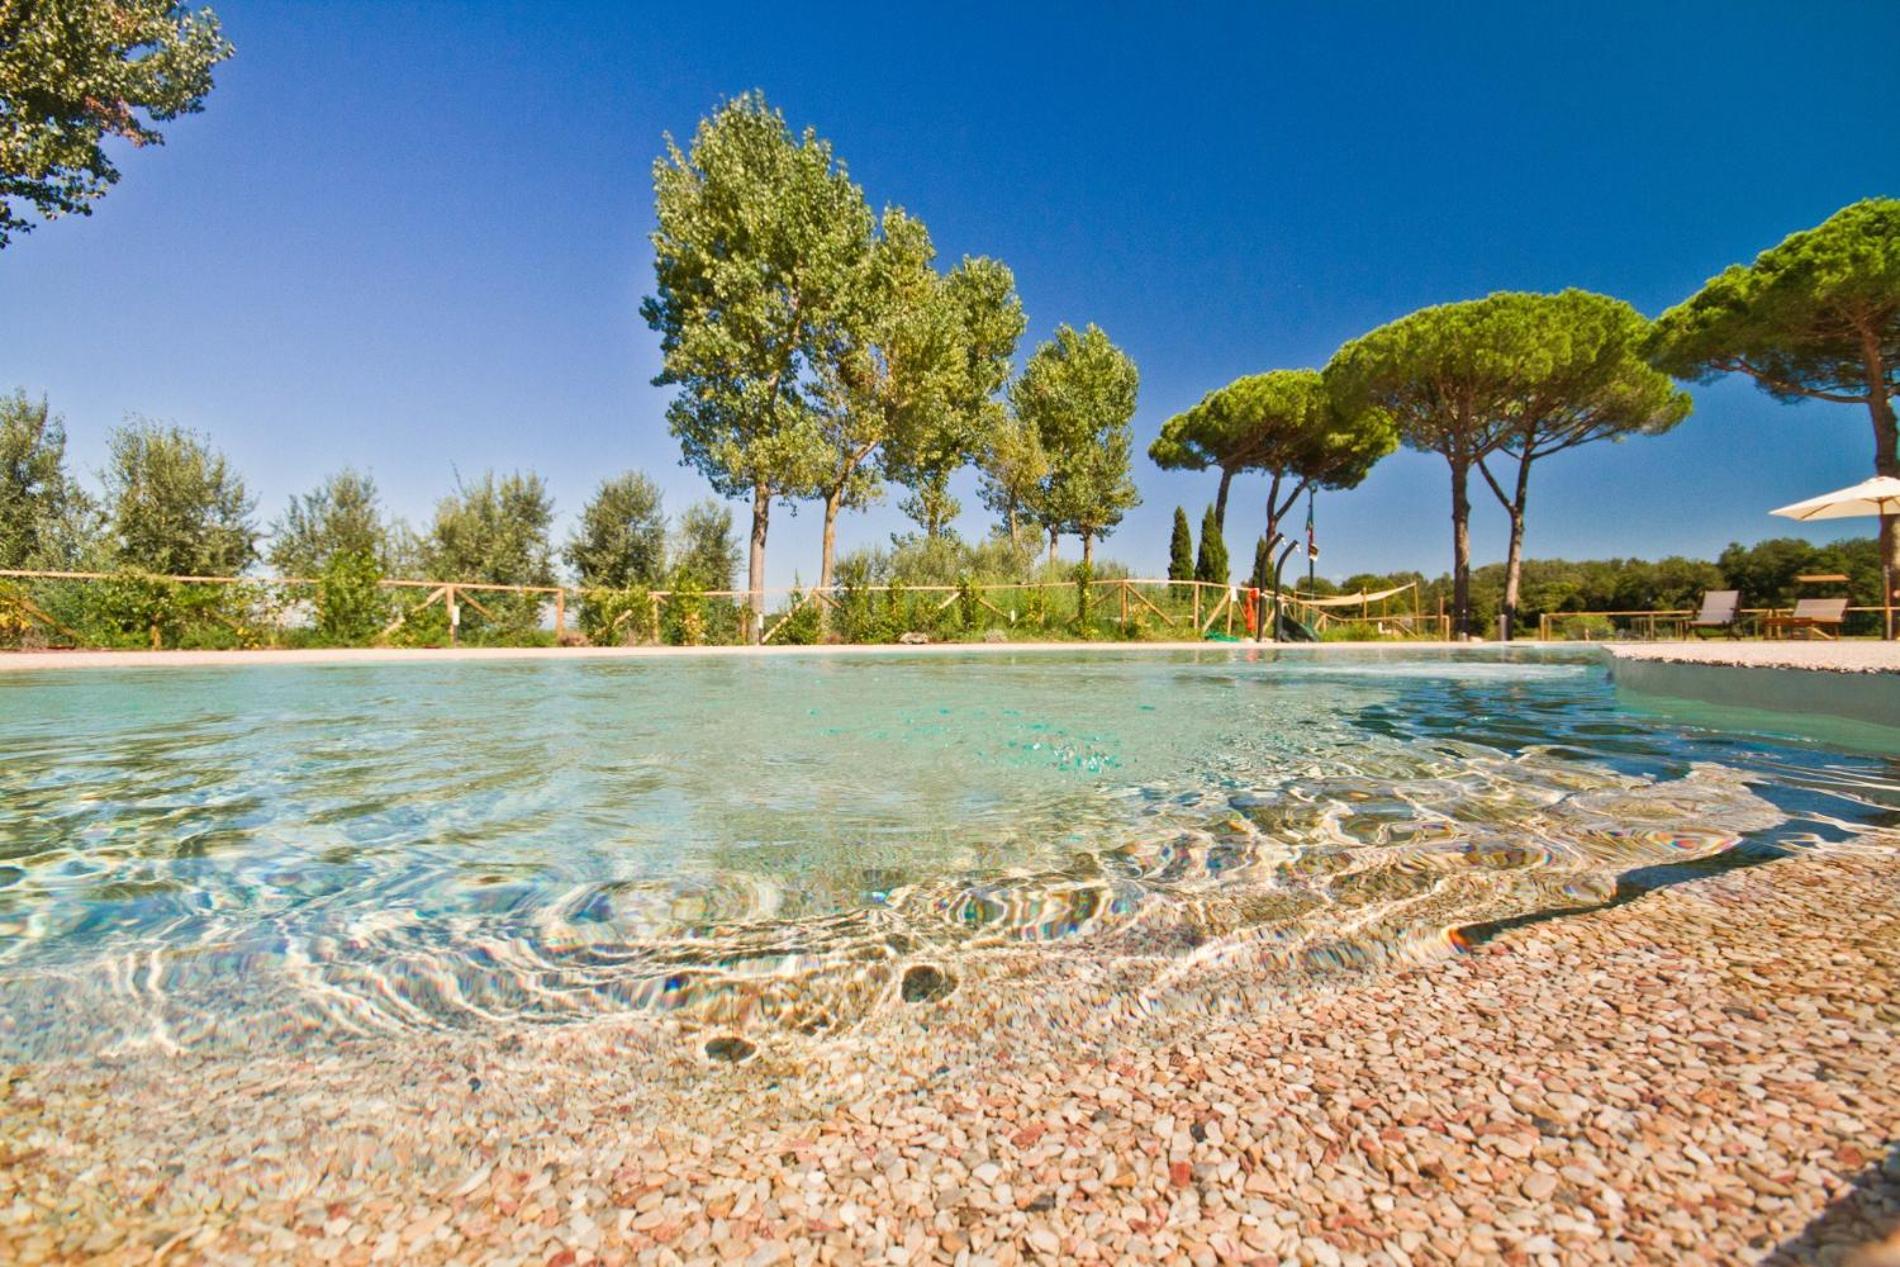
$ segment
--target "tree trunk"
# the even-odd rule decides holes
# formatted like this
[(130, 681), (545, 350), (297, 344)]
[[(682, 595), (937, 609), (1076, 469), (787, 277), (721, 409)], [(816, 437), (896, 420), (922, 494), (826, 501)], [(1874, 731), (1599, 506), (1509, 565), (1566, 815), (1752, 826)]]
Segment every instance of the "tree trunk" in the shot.
[(829, 493), (825, 502), (821, 550), (820, 590), (827, 593), (831, 590), (833, 581), (836, 535), (836, 520), (840, 510), (843, 488), (842, 484)]
[(1020, 547), (1019, 518), (1017, 507), (1013, 501), (1008, 505), (1007, 514), (1007, 524), (1012, 547)]
[(1276, 549), (1275, 537), (1278, 532), (1279, 510), (1279, 490), (1282, 476), (1275, 474), (1270, 484), (1265, 509), (1266, 514), (1265, 535), (1268, 545), (1269, 551)]
[(1529, 475), (1532, 460), (1528, 452), (1520, 459), (1513, 498), (1506, 508), (1509, 521), (1506, 580), (1503, 603), (1504, 622), (1502, 636), (1507, 641), (1515, 637), (1517, 626)]
[(1468, 493), (1469, 459), (1461, 455), (1451, 458), (1452, 496), (1452, 513), (1454, 544), (1452, 634), (1455, 640), (1463, 640), (1469, 636), (1470, 590), (1470, 552), (1469, 521), (1470, 507)]
[(1055, 528), (1049, 529), (1048, 566), (1053, 569), (1057, 560), (1057, 548), (1059, 533)]
[(1081, 537), (1082, 543), (1082, 561), (1084, 569), (1092, 569), (1092, 551), (1093, 537), (1092, 533), (1084, 532)]
[(1223, 468), (1220, 479), (1215, 506), (1215, 516), (1217, 524), (1221, 529), (1224, 538), (1225, 532), (1225, 516), (1230, 485), (1234, 475), (1233, 471)]
[(762, 483), (755, 485), (752, 526), (749, 550), (748, 577), (748, 614), (744, 636), (749, 643), (762, 641), (765, 604), (764, 588), (765, 580), (765, 558), (770, 502), (770, 489)]
[[(1867, 358), (1868, 403), (1875, 434), (1875, 474), (1900, 478), (1900, 430), (1886, 380), (1886, 368), (1876, 339), (1868, 332), (1863, 335)], [(1883, 586), (1893, 585), (1895, 577), (1900, 577), (1900, 515), (1890, 513), (1879, 516), (1878, 548), (1884, 565)], [(1884, 608), (1891, 599), (1891, 594), (1883, 594), (1881, 604)]]

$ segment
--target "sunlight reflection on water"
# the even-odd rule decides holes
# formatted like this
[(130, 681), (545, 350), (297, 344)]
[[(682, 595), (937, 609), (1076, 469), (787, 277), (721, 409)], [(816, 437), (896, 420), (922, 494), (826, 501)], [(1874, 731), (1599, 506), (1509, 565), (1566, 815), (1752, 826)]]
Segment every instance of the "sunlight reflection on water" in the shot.
[(860, 1017), (909, 966), (1037, 944), (1154, 961), (1162, 985), (1195, 964), (1274, 947), (1277, 962), (1369, 966), (1465, 924), (1602, 903), (1624, 877), (1900, 827), (1900, 779), (1892, 762), (1702, 731), (1620, 711), (1599, 662), (1587, 653), (1421, 653), (1386, 649), (1318, 653), (1218, 651), (1104, 657), (1030, 656), (398, 665), (9, 675), (0, 691), (0, 1056), (95, 1050), (113, 1045), (542, 1023), (645, 1010), (819, 1031)]

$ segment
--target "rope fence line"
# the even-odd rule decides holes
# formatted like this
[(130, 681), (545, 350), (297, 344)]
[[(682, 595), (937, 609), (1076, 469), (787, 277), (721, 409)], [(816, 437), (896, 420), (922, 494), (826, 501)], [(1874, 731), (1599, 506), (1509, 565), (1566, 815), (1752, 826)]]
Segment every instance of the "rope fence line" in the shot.
[[(496, 617), (478, 596), (508, 595), (551, 600), (555, 638), (566, 635), (569, 600), (586, 603), (603, 593), (643, 593), (649, 605), (645, 635), (659, 642), (665, 605), (680, 597), (732, 602), (745, 626), (751, 625), (753, 591), (736, 589), (682, 591), (677, 589), (606, 591), (571, 585), (546, 586), (402, 578), (377, 578), (377, 589), (426, 593), (421, 601), (403, 610), (381, 630), (378, 641), (389, 638), (420, 613), (440, 603), (447, 613), (450, 644), (456, 643), (464, 604), (492, 622)], [(1271, 591), (1197, 580), (1129, 577), (1090, 580), (1086, 589), (1118, 600), (1116, 621), (1124, 628), (1146, 614), (1173, 630), (1190, 630), (1205, 638), (1224, 617), (1223, 633), (1232, 636), (1237, 619), (1252, 633), (1275, 596)], [(1014, 625), (1017, 615), (998, 606), (991, 597), (1035, 592), (1045, 596), (1076, 590), (1075, 580), (1049, 580), (960, 584), (874, 584), (832, 587), (770, 586), (756, 592), (768, 606), (778, 600), (791, 604), (758, 639), (770, 643), (808, 603), (817, 602), (825, 612), (840, 612), (847, 594), (943, 596), (929, 611), (935, 617), (967, 596), (999, 620)], [(1352, 622), (1369, 626), (1382, 636), (1416, 636), (1428, 627), (1442, 637), (1445, 618), (1420, 612), (1415, 583), (1380, 592), (1315, 598), (1292, 592), (1279, 593), (1278, 602), (1303, 617), (1314, 631)], [(64, 570), (0, 569), (0, 580), (91, 583), (132, 581), (181, 586), (252, 586), (263, 590), (316, 589), (324, 583), (317, 578), (290, 576), (219, 576)], [(36, 622), (77, 643), (84, 640), (22, 591), (7, 598), (22, 619)], [(608, 622), (609, 633), (622, 630), (637, 612), (631, 607)], [(1170, 611), (1143, 589), (1181, 600), (1180, 610)], [(1411, 611), (1392, 611), (1390, 599), (1411, 592)], [(150, 631), (151, 646), (162, 647), (161, 622), (153, 615)], [(208, 611), (206, 615), (231, 625), (228, 617)], [(5, 611), (0, 609), (0, 632), (6, 631)]]

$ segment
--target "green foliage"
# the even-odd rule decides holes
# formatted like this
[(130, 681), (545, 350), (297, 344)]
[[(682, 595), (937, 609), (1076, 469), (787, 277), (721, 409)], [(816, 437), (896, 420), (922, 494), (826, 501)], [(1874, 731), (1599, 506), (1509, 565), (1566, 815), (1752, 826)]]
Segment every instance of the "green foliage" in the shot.
[(983, 605), (976, 581), (970, 574), (966, 573), (957, 579), (957, 599), (956, 606), (963, 631), (980, 630), (986, 623), (986, 609)]
[(1051, 614), (1049, 594), (1046, 586), (1038, 585), (1024, 591), (1023, 623), (1039, 630), (1045, 629), (1049, 626)]
[(890, 642), (902, 630), (892, 631), (886, 619), (881, 595), (871, 587), (875, 584), (872, 556), (862, 553), (839, 561), (836, 571), (838, 594), (837, 632), (846, 642), (868, 644)]
[(255, 559), (255, 535), (250, 516), (255, 505), (226, 459), (189, 431), (136, 420), (110, 433), (104, 478), (108, 552), (119, 568), (170, 575), (237, 576)]
[(1092, 584), (1096, 577), (1092, 565), (1086, 560), (1075, 565), (1072, 573), (1076, 598), (1076, 632), (1084, 638), (1090, 636), (1094, 610), (1095, 597)]
[(1170, 542), (1168, 575), (1171, 580), (1195, 580), (1195, 567), (1191, 529), (1184, 509), (1177, 506), (1174, 513)]
[(585, 588), (592, 590), (623, 590), (634, 587), (650, 588), (659, 584), (666, 571), (667, 528), (659, 486), (641, 472), (628, 472), (602, 481), (582, 511), (580, 520), (562, 555)]
[(1310, 370), (1275, 370), (1242, 378), (1211, 393), (1190, 410), (1167, 420), (1149, 455), (1165, 469), (1202, 469), (1215, 464), (1228, 476), (1244, 471), (1263, 471), (1273, 479), (1267, 517), (1274, 526), (1307, 488), (1344, 489), (1358, 486), (1377, 462), (1397, 447), (1397, 431), (1389, 413), (1366, 399), (1336, 398), (1319, 372)]
[(669, 582), (669, 593), (663, 608), (663, 629), (666, 640), (673, 645), (696, 646), (706, 643), (709, 627), (707, 608), (708, 602), (697, 574), (685, 567), (676, 570)]
[[(130, 647), (251, 645), (258, 640), (255, 625), (245, 620), (253, 594), (238, 586), (181, 583), (136, 568), (121, 568), (104, 580), (88, 583), (77, 594), (77, 602), (60, 613), (61, 620), (82, 632), (88, 645)], [(218, 627), (207, 637), (206, 625)]]
[(1050, 463), (1035, 425), (1017, 416), (1013, 410), (1003, 410), (989, 429), (977, 458), (981, 474), (980, 493), (985, 506), (998, 515), (1011, 541), (1020, 541), (1024, 521), (1034, 521), (1041, 490), (1050, 474)]
[(1093, 540), (1108, 536), (1140, 498), (1130, 474), (1131, 419), (1135, 410), (1139, 376), (1133, 361), (1092, 324), (1080, 333), (1063, 324), (1053, 340), (1039, 346), (1010, 390), (1010, 403), (1018, 417), (1035, 427), (1051, 470), (1039, 496), (1038, 517), (1045, 529), (1082, 536), (1085, 559), (1092, 559)]
[[(912, 490), (902, 506), (932, 536), (941, 535), (960, 508), (948, 488), (951, 475), (978, 455), (1000, 409), (992, 398), (1009, 373), (1009, 359), (1025, 322), (1010, 270), (995, 261), (969, 258), (941, 277), (933, 266), (935, 250), (922, 223), (894, 208), (883, 214), (881, 231), (852, 273), (846, 310), (819, 361), (822, 430), (828, 451), (818, 486), (829, 530), (839, 510), (867, 504), (883, 479), (894, 479)], [(821, 577), (829, 578), (831, 559), (827, 553)]]
[[(474, 484), (458, 483), (456, 492), (438, 503), (431, 531), (423, 546), (423, 563), (431, 579), (515, 586), (553, 586), (554, 580), (549, 533), (554, 511), (553, 502), (541, 477), (531, 472), (497, 476), (490, 471)], [(464, 625), (474, 634), (491, 623), (503, 631), (520, 635), (538, 625), (542, 603), (541, 596), (483, 592), (472, 597), (493, 616), (491, 621), (471, 605), (464, 605)]]
[(790, 593), (788, 606), (776, 628), (772, 641), (783, 645), (814, 645), (822, 639), (822, 604), (795, 587)]
[[(1847, 592), (1851, 605), (1872, 607), (1880, 605), (1881, 571), (1878, 543), (1873, 538), (1850, 538), (1819, 545), (1795, 538), (1770, 538), (1745, 547), (1737, 543), (1727, 547), (1716, 560), (1724, 583), (1711, 588), (1738, 588), (1747, 607), (1789, 607), (1800, 598), (1823, 593)], [(1823, 589), (1798, 584), (1794, 577), (1805, 574), (1846, 574), (1850, 580), (1843, 586), (1836, 584)]]
[(316, 577), (326, 572), (331, 561), (341, 555), (363, 555), (382, 568), (388, 560), (390, 543), (374, 480), (368, 475), (347, 469), (329, 477), (314, 491), (292, 499), (283, 517), (272, 525), (268, 559), (278, 576)]
[(651, 591), (646, 586), (636, 585), (617, 589), (595, 588), (584, 590), (578, 614), (579, 627), (590, 643), (597, 646), (618, 645), (638, 645), (654, 635), (654, 609)]
[(812, 130), (794, 138), (781, 115), (755, 92), (726, 102), (698, 127), (688, 155), (670, 140), (654, 171), (657, 228), (653, 236), (657, 293), (643, 302), (642, 315), (661, 336), (663, 367), (655, 385), (679, 387), (666, 413), (685, 458), (725, 497), (751, 497), (755, 524), (750, 575), (757, 604), (764, 571), (764, 543), (772, 499), (803, 497), (820, 483), (829, 447), (823, 433), (824, 404), (819, 387), (826, 349), (850, 315), (854, 278), (873, 241), (873, 219), (862, 194)]
[(681, 517), (673, 553), (674, 571), (690, 574), (702, 590), (731, 590), (741, 550), (732, 532), (733, 515), (729, 508), (711, 499), (705, 499), (689, 507)]
[(108, 136), (141, 147), (161, 144), (164, 138), (153, 124), (198, 111), (213, 85), (211, 68), (233, 53), (211, 9), (192, 10), (170, 0), (17, 0), (0, 6), (0, 248), (32, 227), (22, 203), (47, 220), (66, 214), (86, 214), (120, 176), (103, 145)]
[(319, 636), (334, 644), (364, 643), (376, 637), (392, 618), (392, 604), (388, 593), (381, 585), (384, 574), (375, 554), (360, 548), (330, 552), (318, 578), (316, 601), (316, 626)]
[(1375, 623), (1352, 620), (1331, 622), (1320, 633), (1321, 642), (1356, 642), (1381, 640), (1385, 635)]
[[(1644, 336), (1642, 318), (1622, 302), (1575, 289), (1553, 295), (1501, 292), (1482, 299), (1425, 308), (1342, 346), (1323, 373), (1337, 406), (1350, 412), (1378, 409), (1391, 415), (1406, 446), (1446, 457), (1451, 472), (1454, 555), (1452, 615), (1454, 630), (1471, 628), (1468, 477), (1500, 449), (1519, 457), (1526, 480), (1530, 459), (1589, 440), (1672, 426), (1687, 414), (1688, 402), (1635, 355)], [(1521, 522), (1523, 498), (1499, 494)]]
[(1201, 540), (1194, 573), (1196, 581), (1227, 585), (1230, 579), (1230, 566), (1228, 553), (1214, 507), (1210, 505), (1204, 513)]
[(911, 490), (900, 507), (932, 537), (942, 536), (962, 508), (948, 488), (954, 472), (984, 456), (993, 437), (1010, 429), (1009, 415), (996, 397), (1010, 375), (1011, 359), (1026, 322), (1011, 271), (997, 260), (967, 257), (944, 278), (936, 300), (946, 316), (948, 369), (941, 401), (915, 417), (884, 453), (885, 473)]
[(1817, 227), (1794, 233), (1747, 265), (1732, 265), (1657, 320), (1648, 351), (1660, 367), (1678, 377), (1708, 381), (1724, 373), (1742, 372), (1782, 399), (1810, 397), (1859, 403), (1900, 396), (1900, 198), (1871, 198), (1846, 206)]
[(65, 470), (65, 433), (62, 418), (50, 412), (46, 400), (31, 401), (22, 390), (0, 397), (0, 569), (66, 569), (76, 566), (92, 535), (96, 512), (91, 500)]
[[(1707, 380), (1724, 373), (1743, 372), (1780, 400), (1814, 399), (1865, 405), (1874, 431), (1874, 474), (1900, 478), (1900, 426), (1892, 400), (1900, 393), (1900, 198), (1869, 198), (1841, 209), (1819, 226), (1796, 233), (1759, 255), (1750, 266), (1732, 265), (1686, 301), (1666, 311), (1656, 323), (1648, 350), (1657, 365), (1679, 377)], [(1881, 519), (1883, 551), (1892, 566), (1900, 570), (1900, 515)]]
[(1596, 641), (1616, 638), (1619, 632), (1614, 621), (1609, 617), (1597, 615), (1575, 615), (1564, 617), (1553, 622), (1552, 631), (1558, 638), (1575, 641)]

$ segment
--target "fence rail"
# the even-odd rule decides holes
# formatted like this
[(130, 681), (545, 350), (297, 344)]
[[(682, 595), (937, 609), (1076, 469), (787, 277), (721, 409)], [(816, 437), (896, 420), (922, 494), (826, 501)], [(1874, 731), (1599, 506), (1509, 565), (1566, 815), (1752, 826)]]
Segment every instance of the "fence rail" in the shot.
[[(539, 631), (564, 641), (573, 609), (578, 608), (593, 640), (617, 641), (810, 641), (812, 621), (827, 640), (864, 641), (867, 607), (875, 609), (885, 641), (912, 624), (918, 632), (974, 634), (992, 628), (1092, 636), (1200, 638), (1254, 633), (1272, 620), (1273, 593), (1200, 581), (1138, 578), (970, 583), (837, 585), (831, 588), (767, 587), (761, 594), (769, 613), (754, 627), (749, 591), (661, 589), (606, 592), (565, 585), (544, 586), (378, 577), (373, 586), (390, 597), (373, 634), (358, 641), (444, 637), (452, 646), (462, 636), (467, 608), (479, 624), (495, 630), (513, 620), (516, 637)], [(124, 645), (134, 639), (156, 648), (188, 638), (240, 645), (274, 645), (312, 628), (324, 581), (307, 577), (165, 575), (71, 570), (0, 570), (0, 634), (26, 641), (59, 637), (77, 645)], [(1419, 612), (1415, 588), (1407, 611), (1386, 595), (1349, 605), (1314, 606), (1310, 596), (1282, 592), (1277, 603), (1316, 637), (1443, 637), (1448, 627), (1443, 616)], [(62, 586), (137, 589), (103, 621), (96, 619), (99, 604), (63, 595)], [(180, 605), (171, 600), (195, 588), (214, 591), (214, 600)], [(501, 597), (524, 601), (500, 617), (489, 605)]]
[[(1539, 616), (1538, 635), (1539, 641), (1655, 640), (1677, 640), (1691, 636), (1690, 622), (1700, 613), (1695, 609), (1656, 609), (1559, 612), (1545, 612)], [(1791, 616), (1793, 607), (1759, 607), (1738, 609), (1736, 635), (1766, 636), (1768, 621)], [(1884, 610), (1881, 606), (1849, 606), (1844, 609), (1849, 622), (1877, 635)]]

